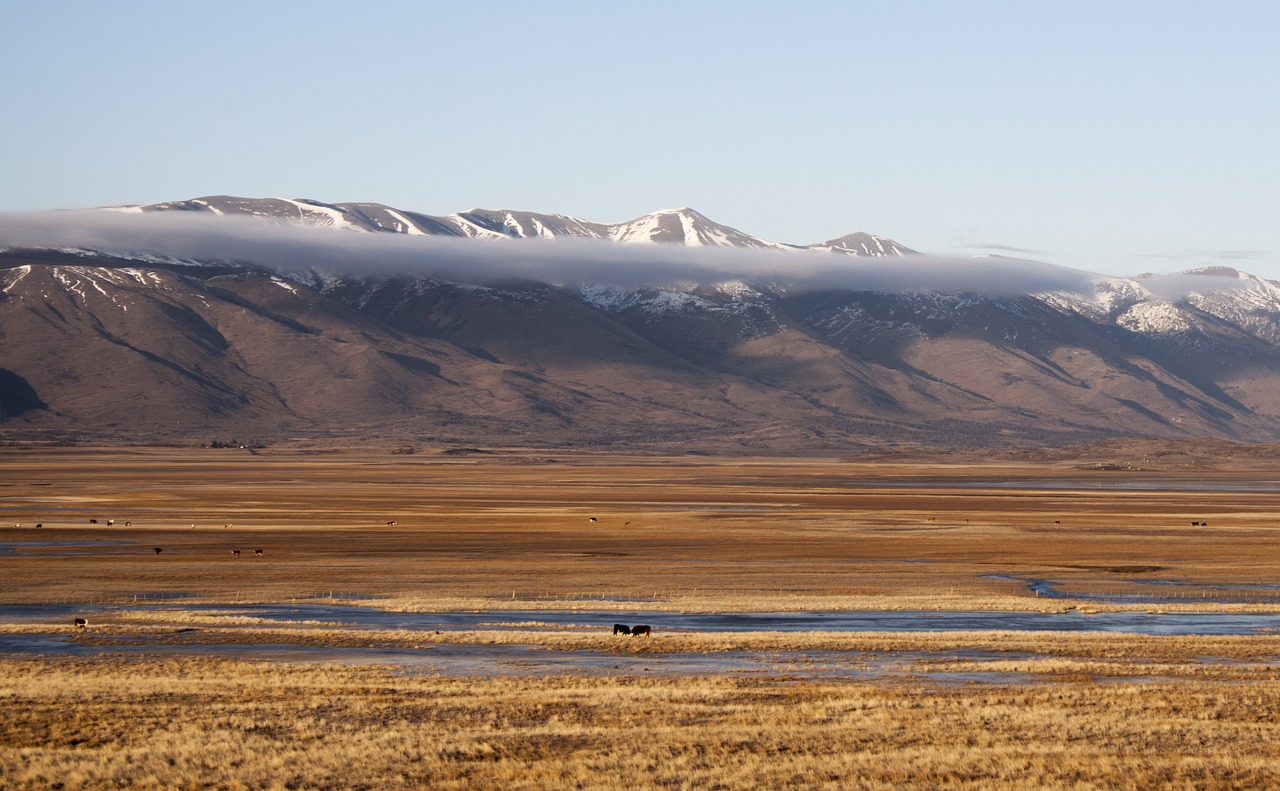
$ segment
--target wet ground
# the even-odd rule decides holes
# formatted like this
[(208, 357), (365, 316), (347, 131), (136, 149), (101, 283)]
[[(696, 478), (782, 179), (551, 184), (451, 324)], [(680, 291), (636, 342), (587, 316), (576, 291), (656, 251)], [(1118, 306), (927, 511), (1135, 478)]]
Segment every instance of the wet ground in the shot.
[(1027, 589), (1039, 598), (1092, 602), (1107, 604), (1138, 604), (1161, 606), (1187, 603), (1208, 604), (1243, 604), (1264, 601), (1280, 603), (1280, 584), (1220, 583), (1203, 583), (1161, 579), (1125, 579), (1124, 583), (1143, 589), (1138, 592), (1096, 592), (1085, 590), (1068, 590), (1064, 582), (1046, 579), (1017, 577), (1005, 575), (987, 575), (988, 579), (1006, 580), (1024, 583)]
[(555, 628), (597, 628), (610, 631), (613, 624), (648, 624), (656, 631), (737, 632), (906, 632), (991, 631), (1110, 632), (1151, 635), (1245, 635), (1280, 631), (1280, 613), (1170, 612), (1110, 612), (1088, 613), (1077, 610), (1058, 612), (942, 611), (867, 611), (744, 613), (677, 613), (641, 610), (623, 611), (551, 610), (468, 612), (394, 612), (347, 604), (300, 603), (292, 604), (158, 604), (142, 606), (0, 605), (0, 623), (47, 622), (114, 611), (177, 611), (251, 617), (284, 624), (323, 624), (343, 628), (422, 630), (527, 629), (530, 624)]
[[(681, 614), (651, 611), (515, 611), (432, 613), (391, 612), (347, 604), (308, 603), (209, 606), (161, 604), (142, 606), (0, 605), (0, 624), (32, 624), (33, 632), (0, 632), (0, 656), (126, 657), (131, 656), (220, 656), (275, 661), (396, 665), (411, 671), (461, 675), (547, 674), (560, 672), (689, 675), (727, 674), (778, 674), (810, 678), (898, 676), (918, 673), (928, 664), (1028, 659), (1031, 655), (967, 650), (937, 654), (854, 652), (821, 650), (619, 654), (608, 651), (554, 650), (534, 645), (485, 645), (433, 643), (415, 647), (345, 647), (282, 643), (175, 641), (172, 633), (149, 635), (94, 633), (91, 640), (71, 629), (53, 634), (33, 627), (85, 617), (92, 623), (121, 611), (180, 611), (255, 618), (279, 626), (320, 626), (347, 631), (378, 630), (440, 631), (461, 630), (599, 629), (609, 640), (637, 639), (611, 636), (613, 623), (649, 623), (657, 635), (667, 632), (922, 632), (999, 630), (1073, 633), (1096, 631), (1151, 635), (1248, 635), (1280, 630), (1280, 614), (1193, 613), (969, 612), (904, 611)], [(949, 672), (940, 667), (926, 674), (937, 681), (1022, 683), (1032, 678), (1028, 674), (1004, 671)]]

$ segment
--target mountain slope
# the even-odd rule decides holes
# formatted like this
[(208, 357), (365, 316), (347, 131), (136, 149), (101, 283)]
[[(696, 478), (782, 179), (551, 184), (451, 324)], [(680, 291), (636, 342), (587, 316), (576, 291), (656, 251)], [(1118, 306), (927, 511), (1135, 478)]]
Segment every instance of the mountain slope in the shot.
[[(116, 255), (73, 249), (0, 250), (0, 432), (10, 436), (186, 441), (223, 437), (367, 437), (390, 441), (745, 452), (845, 451), (871, 445), (1026, 446), (1120, 436), (1268, 441), (1280, 434), (1280, 285), (1233, 270), (1200, 270), (1180, 275), (1095, 279), (1092, 293), (1057, 291), (999, 295), (928, 290), (864, 290), (745, 277), (629, 286), (516, 280), (464, 283), (420, 273), (370, 275), (359, 244), (343, 244), (351, 271), (274, 271), (263, 265)], [(556, 215), (475, 210), (439, 218), (382, 206), (223, 197), (128, 209), (263, 217), (281, 223), (370, 234), (443, 235), (460, 239), (577, 237), (633, 243), (781, 250), (801, 261), (815, 250), (774, 245), (681, 209), (611, 225)], [(855, 234), (825, 245), (877, 261), (915, 255), (890, 240)]]

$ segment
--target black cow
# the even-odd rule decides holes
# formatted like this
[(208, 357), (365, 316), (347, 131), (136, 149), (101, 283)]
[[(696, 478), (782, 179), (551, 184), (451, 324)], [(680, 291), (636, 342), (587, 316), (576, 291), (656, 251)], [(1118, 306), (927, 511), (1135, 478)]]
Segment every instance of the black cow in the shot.
[(613, 627), (613, 634), (616, 635), (620, 633), (628, 635), (632, 633), (631, 629), (627, 625), (621, 624), (615, 624)]

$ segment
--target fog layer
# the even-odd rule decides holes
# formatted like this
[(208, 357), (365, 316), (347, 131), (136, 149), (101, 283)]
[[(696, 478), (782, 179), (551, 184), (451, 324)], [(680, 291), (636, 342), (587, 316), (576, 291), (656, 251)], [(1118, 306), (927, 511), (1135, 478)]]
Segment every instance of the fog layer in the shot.
[(235, 261), (285, 272), (318, 271), (342, 275), (414, 274), (479, 284), (514, 278), (567, 285), (587, 283), (633, 287), (742, 280), (790, 287), (1012, 295), (1054, 291), (1089, 293), (1103, 276), (1024, 259), (1000, 257), (953, 258), (919, 255), (904, 257), (864, 258), (816, 251), (769, 251), (648, 244), (623, 244), (594, 240), (493, 240), (380, 233), (297, 226), (252, 218), (173, 212), (132, 213), (96, 210), (34, 213), (0, 213), (0, 248), (82, 249), (123, 256), (140, 256), (201, 261)]

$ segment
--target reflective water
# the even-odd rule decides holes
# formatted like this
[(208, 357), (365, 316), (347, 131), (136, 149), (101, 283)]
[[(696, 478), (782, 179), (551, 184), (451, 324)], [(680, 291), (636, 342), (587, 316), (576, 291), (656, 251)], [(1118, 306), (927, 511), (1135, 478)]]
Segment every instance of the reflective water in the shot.
[(1172, 605), (1178, 603), (1208, 603), (1229, 604), (1265, 601), (1280, 604), (1280, 584), (1218, 583), (1203, 583), (1174, 580), (1125, 578), (1119, 582), (1154, 589), (1150, 592), (1128, 593), (1109, 591), (1067, 590), (1065, 583), (1049, 579), (1027, 578), (1005, 575), (986, 575), (987, 579), (1014, 581), (1022, 583), (1039, 598), (1118, 604)]
[(539, 627), (611, 629), (615, 623), (652, 625), (654, 631), (741, 632), (758, 631), (895, 632), (984, 631), (996, 630), (1070, 632), (1098, 631), (1154, 635), (1238, 635), (1280, 631), (1280, 613), (1185, 612), (1181, 613), (1128, 612), (1085, 613), (1080, 611), (1056, 612), (942, 611), (862, 611), (746, 613), (677, 613), (642, 610), (619, 611), (557, 610), (468, 612), (393, 612), (347, 604), (302, 603), (296, 604), (149, 605), (142, 606), (0, 605), (0, 623), (47, 622), (117, 610), (162, 612), (168, 610), (252, 617), (282, 624), (322, 623), (344, 628), (415, 630), (525, 629)]
[[(152, 604), (144, 606), (0, 605), (0, 622), (14, 625), (65, 622), (68, 628), (58, 633), (0, 632), (0, 656), (128, 657), (133, 656), (232, 657), (272, 661), (394, 665), (410, 671), (462, 675), (538, 675), (555, 672), (688, 675), (731, 674), (792, 675), (803, 678), (917, 676), (944, 683), (1028, 683), (1035, 675), (1001, 670), (981, 670), (982, 663), (1031, 657), (1019, 652), (952, 650), (937, 654), (815, 650), (799, 651), (730, 651), (714, 653), (614, 653), (608, 649), (647, 638), (613, 637), (613, 623), (648, 623), (659, 640), (663, 632), (856, 631), (909, 632), (992, 630), (1075, 632), (1092, 631), (1187, 635), (1251, 634), (1280, 629), (1280, 614), (1180, 613), (1110, 613), (938, 612), (912, 611), (683, 614), (652, 611), (504, 611), (457, 613), (395, 613), (347, 604), (298, 604), (191, 606)], [(602, 650), (560, 651), (532, 645), (479, 645), (431, 643), (417, 647), (333, 647), (282, 642), (266, 643), (184, 641), (181, 630), (140, 635), (77, 632), (69, 625), (73, 617), (87, 617), (91, 622), (119, 611), (187, 610), (227, 616), (249, 616), (283, 626), (321, 623), (342, 630), (385, 629), (435, 631), (482, 629), (523, 630), (557, 628), (599, 629)], [(946, 663), (958, 660), (979, 665), (963, 672), (947, 671)]]

